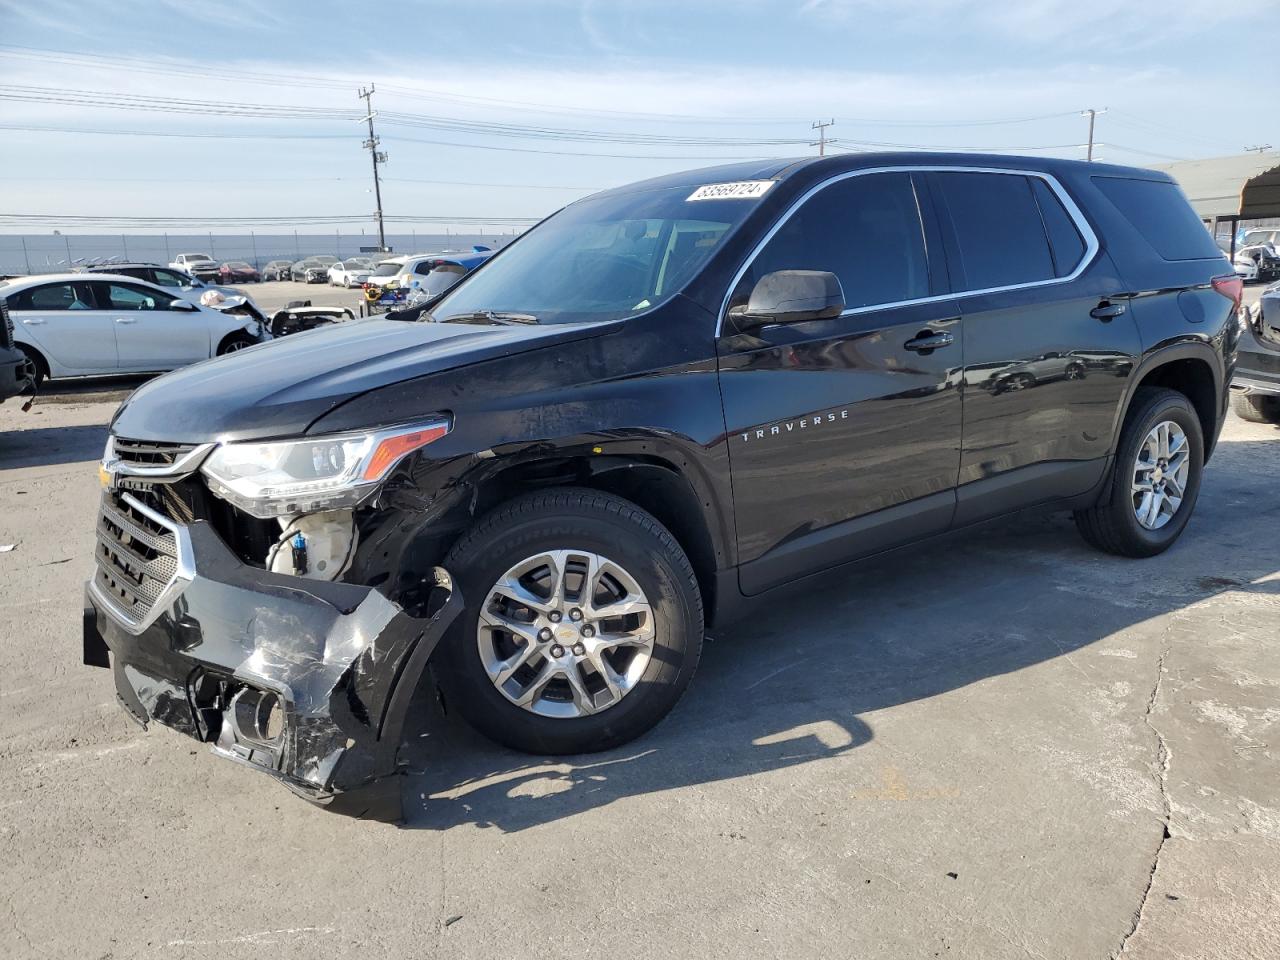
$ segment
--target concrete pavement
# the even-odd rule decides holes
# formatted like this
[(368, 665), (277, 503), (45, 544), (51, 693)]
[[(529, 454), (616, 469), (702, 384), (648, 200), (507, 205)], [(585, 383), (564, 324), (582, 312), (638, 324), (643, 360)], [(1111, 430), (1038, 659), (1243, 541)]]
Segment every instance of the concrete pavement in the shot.
[(1064, 517), (1025, 517), (931, 542), (795, 590), (751, 622), (716, 636), (684, 701), (656, 731), (623, 749), (589, 757), (530, 758), (489, 745), (423, 695), (409, 739), (405, 827), (353, 822), (311, 808), (280, 787), (159, 726), (144, 734), (117, 708), (109, 672), (79, 665), (80, 584), (90, 570), (99, 456), (112, 403), (0, 406), (0, 547), (0, 628), (0, 957), (618, 957), (805, 957), (1274, 958), (1280, 955), (1280, 498), (1280, 429), (1230, 420), (1185, 537), (1165, 556), (1130, 562), (1091, 552)]

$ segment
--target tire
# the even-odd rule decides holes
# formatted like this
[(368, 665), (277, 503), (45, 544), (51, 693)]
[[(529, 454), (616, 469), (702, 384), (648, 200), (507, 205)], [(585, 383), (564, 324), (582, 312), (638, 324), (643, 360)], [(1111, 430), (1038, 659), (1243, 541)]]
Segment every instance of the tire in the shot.
[(21, 344), (16, 344), (17, 348), (35, 365), (36, 373), (34, 386), (37, 390), (43, 387), (50, 377), (49, 367), (44, 357), (34, 349)]
[(1263, 395), (1256, 395), (1233, 390), (1230, 395), (1232, 411), (1245, 422), (1280, 424), (1280, 398)]
[[(485, 516), (456, 542), (443, 562), (461, 588), (467, 607), (440, 648), (436, 676), (446, 700), (479, 732), (505, 746), (530, 753), (562, 755), (605, 750), (627, 742), (651, 729), (672, 709), (688, 685), (699, 661), (703, 636), (703, 609), (697, 580), (682, 547), (656, 519), (628, 501), (593, 490), (556, 488), (516, 497)], [(481, 652), (486, 643), (524, 650), (501, 631), (481, 629), (481, 611), (497, 608), (499, 580), (528, 558), (540, 557), (547, 551), (566, 551), (570, 557), (591, 553), (608, 560), (641, 591), (649, 612), (600, 627), (601, 640), (633, 622), (651, 623), (652, 644), (647, 661), (632, 659), (630, 686), (617, 697), (593, 668), (572, 666), (584, 690), (594, 684), (593, 706), (603, 702), (596, 712), (565, 715), (578, 711), (579, 698), (572, 695), (567, 672), (554, 672), (531, 707), (519, 706), (492, 681)], [(586, 624), (569, 624), (577, 609), (569, 607), (555, 627), (559, 635), (588, 637)], [(561, 663), (533, 653), (523, 675), (528, 677)], [(608, 655), (642, 657), (644, 649), (613, 647)], [(566, 639), (562, 657), (580, 651)], [(540, 650), (551, 651), (558, 645), (554, 634)], [(516, 672), (506, 683), (519, 685), (522, 674)], [(576, 602), (567, 585), (565, 606)]]
[(217, 355), (222, 356), (258, 344), (258, 340), (243, 332), (228, 334), (218, 346)]
[[(1186, 396), (1172, 389), (1144, 387), (1137, 390), (1126, 418), (1107, 490), (1097, 504), (1088, 509), (1075, 512), (1074, 519), (1081, 536), (1094, 547), (1108, 553), (1135, 558), (1151, 557), (1162, 553), (1176, 541), (1189, 521), (1199, 494), (1204, 455), (1203, 433), (1198, 415)], [(1150, 433), (1161, 423), (1173, 423), (1186, 439), (1187, 469), (1180, 502), (1171, 516), (1158, 529), (1150, 529), (1138, 520), (1134, 482), (1140, 454), (1145, 457), (1144, 446)]]

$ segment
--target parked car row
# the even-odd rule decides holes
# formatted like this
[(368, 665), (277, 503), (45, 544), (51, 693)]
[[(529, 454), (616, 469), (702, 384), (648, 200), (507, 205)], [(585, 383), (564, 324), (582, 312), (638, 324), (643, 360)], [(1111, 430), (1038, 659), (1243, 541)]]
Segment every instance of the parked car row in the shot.
[[(1258, 282), (1267, 283), (1280, 279), (1280, 229), (1267, 228), (1247, 231), (1236, 246), (1232, 262), (1234, 273), (1247, 283)], [(1223, 238), (1217, 238), (1218, 244), (1225, 254), (1231, 256), (1230, 241)]]

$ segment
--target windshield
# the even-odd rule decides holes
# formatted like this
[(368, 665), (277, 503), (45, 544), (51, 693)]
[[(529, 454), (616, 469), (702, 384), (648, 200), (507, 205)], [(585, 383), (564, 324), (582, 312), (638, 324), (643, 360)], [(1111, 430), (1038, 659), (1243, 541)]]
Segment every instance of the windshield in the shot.
[(396, 262), (381, 262), (374, 271), (372, 276), (379, 277), (393, 276), (399, 273), (402, 265)]
[(358, 270), (367, 269), (367, 265), (365, 262), (357, 260), (346, 260), (343, 265), (345, 269), (352, 270)]
[(431, 311), (437, 319), (486, 311), (531, 314), (544, 324), (619, 318), (653, 308), (677, 292), (707, 261), (731, 230), (756, 207), (753, 199), (688, 200), (694, 188), (686, 186), (589, 199), (567, 207), (519, 239), (486, 268), (467, 277)]

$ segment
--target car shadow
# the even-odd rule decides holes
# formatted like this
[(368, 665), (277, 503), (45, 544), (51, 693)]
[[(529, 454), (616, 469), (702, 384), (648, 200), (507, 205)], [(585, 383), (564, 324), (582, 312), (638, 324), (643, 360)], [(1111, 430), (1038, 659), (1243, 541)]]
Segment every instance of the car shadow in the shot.
[(531, 757), (493, 745), (425, 696), (401, 756), (410, 765), (403, 796), (406, 829), (441, 829), (464, 824), (513, 832), (564, 818), (624, 799), (827, 760), (854, 750), (874, 739), (874, 714), (1079, 651), (1117, 632), (1228, 590), (1280, 596), (1280, 579), (1260, 580), (1280, 570), (1280, 541), (1266, 531), (1280, 530), (1280, 499), (1244, 510), (1235, 505), (1252, 491), (1244, 471), (1210, 470), (1195, 518), (1178, 545), (1160, 557), (1138, 562), (1104, 555), (1087, 547), (1064, 515), (1027, 515), (952, 534), (809, 581), (769, 600), (759, 613), (709, 639), (694, 684), (673, 713), (652, 732), (615, 751), (569, 757)]
[(51, 427), (38, 427), (0, 431), (0, 471), (11, 469), (93, 461), (101, 458), (107, 438), (107, 424), (73, 425)]

